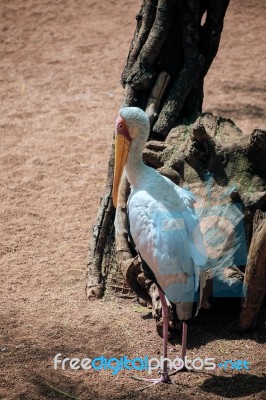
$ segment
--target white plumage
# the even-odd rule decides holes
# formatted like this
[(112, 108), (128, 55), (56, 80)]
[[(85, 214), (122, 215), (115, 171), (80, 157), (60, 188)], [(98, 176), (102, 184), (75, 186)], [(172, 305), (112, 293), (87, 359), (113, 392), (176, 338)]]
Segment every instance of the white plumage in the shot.
[[(149, 132), (149, 121), (147, 116), (140, 108), (130, 107), (120, 109), (120, 118), (117, 123), (118, 129), (117, 134), (130, 142), (127, 149), (128, 154), (125, 160), (125, 169), (131, 188), (131, 193), (128, 200), (128, 209), (130, 225), (130, 232), (137, 250), (154, 274), (160, 286), (170, 301), (175, 303), (179, 319), (186, 320), (190, 318), (194, 299), (199, 287), (199, 283), (204, 286), (205, 280), (205, 272), (204, 268), (207, 258), (194, 207), (194, 197), (189, 191), (181, 188), (152, 168), (145, 165), (142, 159), (142, 154)], [(119, 124), (126, 125), (122, 127), (119, 133)]]
[[(194, 199), (190, 192), (180, 188), (167, 178), (163, 176), (153, 169), (143, 165), (141, 177), (133, 188), (128, 200), (128, 209), (130, 225), (130, 231), (137, 250), (143, 259), (152, 270), (160, 286), (170, 301), (175, 303), (179, 320), (188, 320), (191, 316), (192, 307), (199, 288), (199, 282), (202, 287), (205, 283), (205, 273), (206, 255), (204, 245), (199, 228), (197, 217), (193, 207)], [(129, 167), (126, 163), (126, 172)]]
[[(120, 114), (116, 121), (116, 145), (113, 196), (114, 205), (117, 207), (119, 182), (125, 165), (127, 177), (131, 187), (131, 193), (127, 203), (130, 226), (130, 232), (138, 252), (155, 276), (159, 287), (159, 293), (163, 308), (164, 335), (164, 358), (167, 354), (168, 310), (164, 295), (175, 304), (179, 319), (185, 321), (191, 319), (194, 300), (198, 301), (198, 308), (205, 283), (205, 266), (207, 258), (203, 241), (194, 207), (194, 197), (189, 191), (181, 188), (153, 169), (145, 165), (142, 159), (142, 153), (149, 134), (149, 120), (146, 114), (141, 109), (134, 107), (125, 107), (120, 110)], [(167, 373), (167, 366), (165, 363), (161, 378), (153, 381), (154, 383), (161, 382), (169, 382), (169, 377)], [(185, 355), (187, 326), (183, 321), (182, 359)]]

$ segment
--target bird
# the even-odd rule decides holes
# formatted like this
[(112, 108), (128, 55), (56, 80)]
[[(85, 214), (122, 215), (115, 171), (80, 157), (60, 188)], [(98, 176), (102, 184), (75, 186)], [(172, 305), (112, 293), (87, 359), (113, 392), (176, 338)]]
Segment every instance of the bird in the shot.
[[(127, 203), (130, 236), (133, 240), (136, 250), (145, 264), (158, 287), (159, 294), (162, 306), (163, 326), (163, 357), (167, 359), (168, 321), (169, 321), (167, 299), (175, 305), (178, 317), (182, 324), (182, 344), (181, 357), (184, 361), (186, 352), (187, 330), (187, 324), (193, 315), (193, 306), (197, 304), (197, 313), (200, 307), (202, 292), (206, 282), (206, 267), (207, 256), (203, 238), (194, 205), (195, 199), (192, 193), (188, 190), (180, 187), (154, 169), (146, 165), (143, 160), (142, 154), (150, 132), (150, 124), (148, 116), (143, 110), (137, 107), (122, 107), (115, 123), (115, 160), (112, 195), (114, 207), (119, 207), (118, 200), (119, 186), (124, 169), (130, 185), (131, 190)], [(158, 383), (171, 383), (170, 376), (166, 360), (163, 364), (160, 379), (140, 379)]]

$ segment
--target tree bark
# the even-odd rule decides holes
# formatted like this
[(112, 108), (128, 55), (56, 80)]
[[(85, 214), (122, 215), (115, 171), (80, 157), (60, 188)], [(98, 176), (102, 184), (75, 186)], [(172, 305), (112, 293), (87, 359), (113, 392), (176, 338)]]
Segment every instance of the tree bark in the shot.
[(104, 278), (108, 272), (108, 267), (114, 235), (114, 228), (113, 224), (115, 211), (111, 198), (114, 166), (114, 145), (113, 147), (110, 156), (107, 179), (105, 193), (102, 199), (98, 213), (96, 223), (93, 227), (92, 237), (89, 243), (87, 267), (87, 279), (85, 291), (88, 299), (98, 298), (102, 296), (104, 291)]
[(257, 325), (258, 315), (264, 298), (266, 293), (266, 215), (260, 211), (257, 211), (254, 218), (254, 224), (253, 235), (249, 251), (249, 257), (245, 272), (244, 285), (245, 292), (245, 297), (242, 305), (242, 309), (240, 314), (238, 327), (240, 332), (247, 332), (255, 329)]

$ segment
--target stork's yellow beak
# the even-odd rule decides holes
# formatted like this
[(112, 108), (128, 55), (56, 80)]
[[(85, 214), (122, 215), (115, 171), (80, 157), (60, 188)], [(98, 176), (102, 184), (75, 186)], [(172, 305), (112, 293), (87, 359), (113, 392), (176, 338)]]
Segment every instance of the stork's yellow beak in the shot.
[(130, 146), (130, 140), (123, 135), (119, 134), (117, 134), (115, 140), (115, 160), (114, 173), (113, 186), (113, 190), (112, 194), (114, 207), (117, 208), (118, 200), (118, 198), (119, 186), (123, 171), (124, 167), (126, 163)]

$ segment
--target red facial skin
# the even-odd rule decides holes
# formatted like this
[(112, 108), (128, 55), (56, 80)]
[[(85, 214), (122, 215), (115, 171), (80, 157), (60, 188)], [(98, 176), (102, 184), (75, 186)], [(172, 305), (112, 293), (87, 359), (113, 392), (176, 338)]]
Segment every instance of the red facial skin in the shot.
[(127, 125), (121, 116), (118, 116), (116, 120), (116, 134), (118, 135), (122, 135), (128, 139), (131, 143), (132, 138), (130, 137)]

